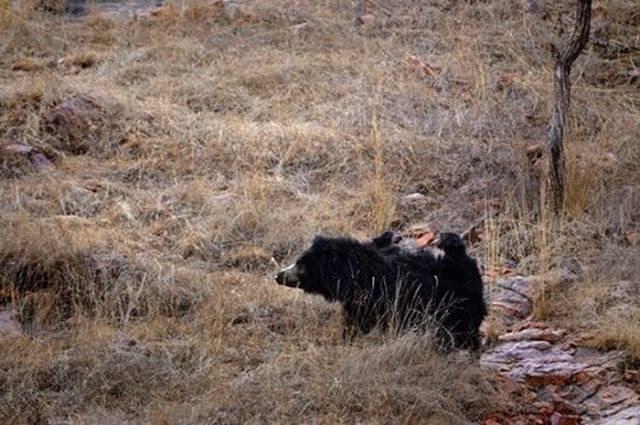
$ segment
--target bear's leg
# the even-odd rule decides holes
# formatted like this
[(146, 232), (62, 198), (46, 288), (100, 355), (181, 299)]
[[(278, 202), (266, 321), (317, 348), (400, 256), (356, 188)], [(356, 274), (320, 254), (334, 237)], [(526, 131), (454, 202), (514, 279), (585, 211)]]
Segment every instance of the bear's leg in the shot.
[(471, 351), (478, 351), (481, 345), (479, 332), (471, 327), (471, 325), (460, 320), (453, 322), (454, 321), (445, 322), (441, 328), (441, 332), (438, 336), (438, 339), (441, 345), (448, 346), (452, 349), (467, 349)]
[(437, 324), (436, 327), (433, 339), (433, 342), (437, 350), (444, 353), (448, 353), (452, 351), (456, 346), (455, 337), (447, 327), (442, 324)]
[(348, 340), (359, 334), (368, 334), (376, 326), (377, 322), (374, 308), (366, 303), (348, 302), (343, 305), (343, 340)]
[(356, 336), (358, 332), (357, 328), (353, 322), (353, 318), (348, 314), (346, 310), (343, 313), (343, 326), (342, 337), (343, 343), (348, 344)]
[(467, 348), (473, 352), (479, 352), (479, 351), (481, 347), (481, 341), (480, 336), (478, 332), (473, 332), (468, 335), (467, 340)]

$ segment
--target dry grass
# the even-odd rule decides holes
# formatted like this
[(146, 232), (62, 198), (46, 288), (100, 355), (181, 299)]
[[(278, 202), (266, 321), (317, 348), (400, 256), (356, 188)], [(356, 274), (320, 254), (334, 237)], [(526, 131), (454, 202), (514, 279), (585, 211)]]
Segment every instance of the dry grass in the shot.
[[(630, 363), (636, 365), (640, 359), (640, 337), (638, 334), (637, 324), (640, 319), (640, 311), (636, 308), (632, 311), (620, 316), (607, 316), (607, 325), (601, 323), (589, 341), (590, 345), (602, 349), (611, 349), (624, 350), (629, 356)], [(615, 328), (615, 332), (611, 331)]]
[[(540, 211), (539, 164), (529, 164), (526, 148), (543, 140), (551, 106), (551, 58), (545, 46), (557, 39), (559, 15), (566, 24), (572, 19), (569, 5), (541, 2), (548, 15), (524, 13), (519, 2), (413, 2), (397, 0), (370, 7), (376, 21), (354, 29), (349, 2), (251, 0), (227, 5), (197, 1), (173, 2), (154, 16), (98, 13), (74, 20), (41, 9), (59, 9), (59, 2), (0, 3), (0, 277), (3, 302), (24, 322), (24, 334), (0, 333), (0, 423), (303, 423), (468, 423), (503, 407), (494, 395), (491, 379), (469, 359), (437, 356), (419, 337), (370, 336), (345, 347), (340, 340), (340, 314), (337, 307), (273, 285), (270, 278), (278, 263), (292, 260), (315, 233), (350, 234), (365, 238), (385, 228), (403, 229), (421, 220), (437, 228), (461, 232), (485, 217), (471, 250), (486, 268), (508, 267), (527, 274), (580, 264), (584, 277), (569, 287), (550, 282), (536, 314), (581, 329), (596, 330), (598, 346), (621, 346), (637, 354), (636, 316), (601, 307), (621, 281), (638, 282), (638, 243), (628, 236), (639, 231), (640, 91), (633, 64), (638, 63), (638, 15), (627, 1), (602, 0), (593, 23), (593, 41), (575, 66), (572, 110), (567, 131), (568, 188), (563, 219), (556, 227)], [(27, 157), (3, 147), (14, 144), (31, 146), (54, 165), (39, 172)], [(403, 196), (417, 191), (426, 197), (418, 202), (402, 202)], [(615, 318), (625, 332), (602, 325)]]
[[(158, 314), (173, 316), (183, 315), (204, 297), (201, 277), (194, 273), (161, 266), (156, 259), (149, 258), (148, 254), (135, 254), (136, 246), (127, 246), (106, 231), (95, 227), (83, 220), (67, 216), (28, 221), (23, 217), (13, 217), (3, 222), (6, 237), (0, 245), (0, 285), (3, 293), (9, 293), (22, 323), (58, 323), (73, 316), (83, 316), (125, 324), (136, 317)], [(128, 245), (136, 245), (132, 240)]]
[(625, 249), (619, 246), (608, 246), (602, 250), (603, 256), (594, 268), (585, 273), (584, 278), (572, 283), (549, 282), (546, 298), (537, 311), (539, 318), (550, 319), (570, 328), (584, 331), (584, 341), (587, 345), (603, 349), (618, 349), (625, 350), (634, 363), (640, 358), (640, 335), (637, 326), (640, 315), (640, 283), (637, 278), (638, 259), (640, 253), (637, 246)]

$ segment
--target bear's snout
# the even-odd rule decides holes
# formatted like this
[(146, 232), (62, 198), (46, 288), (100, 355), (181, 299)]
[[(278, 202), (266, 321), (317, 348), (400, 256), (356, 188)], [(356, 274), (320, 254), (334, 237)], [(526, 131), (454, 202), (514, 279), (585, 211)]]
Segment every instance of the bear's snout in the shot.
[(278, 272), (276, 276), (276, 282), (281, 285), (292, 287), (297, 287), (299, 282), (298, 271), (296, 265), (292, 263), (292, 265)]

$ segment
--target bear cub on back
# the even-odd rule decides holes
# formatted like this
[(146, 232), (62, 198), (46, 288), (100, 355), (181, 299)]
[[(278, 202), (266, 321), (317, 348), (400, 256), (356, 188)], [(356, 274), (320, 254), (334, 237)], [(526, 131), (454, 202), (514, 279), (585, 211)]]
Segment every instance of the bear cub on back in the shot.
[(350, 238), (328, 237), (317, 236), (310, 247), (291, 265), (277, 274), (276, 281), (285, 286), (299, 288), (308, 293), (322, 295), (326, 300), (340, 302), (344, 310), (344, 338), (360, 333), (368, 333), (376, 326), (380, 326), (382, 330), (415, 328), (436, 322), (435, 342), (441, 349), (460, 348), (478, 349), (480, 345), (479, 328), (487, 312), (483, 294), (483, 282), (475, 260), (468, 256), (464, 243), (458, 235), (450, 233), (441, 234), (433, 249), (408, 250), (402, 248), (392, 234), (388, 232), (368, 242), (360, 242)]

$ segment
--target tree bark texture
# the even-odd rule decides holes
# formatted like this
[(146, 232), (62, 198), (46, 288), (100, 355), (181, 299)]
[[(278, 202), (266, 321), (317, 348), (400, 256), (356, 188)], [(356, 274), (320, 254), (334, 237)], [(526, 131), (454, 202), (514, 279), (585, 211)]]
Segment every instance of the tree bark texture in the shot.
[(550, 198), (550, 207), (557, 216), (561, 210), (564, 202), (565, 180), (565, 165), (563, 139), (566, 115), (570, 105), (571, 85), (570, 77), (571, 67), (586, 45), (589, 38), (592, 0), (577, 0), (576, 21), (574, 31), (567, 45), (559, 51), (555, 46), (551, 46), (555, 57), (554, 82), (554, 89), (555, 105), (546, 142), (546, 150), (548, 157), (547, 182), (548, 194)]

